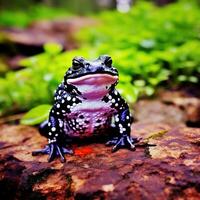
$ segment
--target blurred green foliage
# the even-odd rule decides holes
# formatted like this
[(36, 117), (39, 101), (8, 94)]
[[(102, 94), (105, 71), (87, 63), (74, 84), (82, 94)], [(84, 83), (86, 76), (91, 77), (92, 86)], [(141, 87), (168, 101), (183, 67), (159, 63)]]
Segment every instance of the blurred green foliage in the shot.
[(52, 19), (56, 17), (63, 17), (69, 15), (70, 15), (68, 10), (67, 12), (66, 9), (60, 7), (56, 8), (48, 6), (46, 6), (42, 4), (35, 4), (37, 5), (32, 4), (28, 6), (26, 6), (26, 11), (25, 13), (24, 8), (22, 9), (10, 9), (0, 10), (0, 26), (11, 27), (9, 26), (16, 27), (25, 27), (31, 23), (32, 21), (44, 19)]
[(161, 8), (156, 7), (149, 3), (144, 2), (140, 2), (132, 8), (129, 13), (124, 14), (113, 11), (104, 12), (94, 17), (101, 22), (95, 27), (88, 28), (82, 31), (77, 37), (81, 44), (79, 49), (67, 52), (61, 53), (59, 46), (52, 44), (45, 45), (45, 52), (41, 54), (25, 60), (22, 63), (26, 68), (16, 72), (8, 72), (5, 78), (0, 78), (0, 92), (1, 96), (0, 103), (0, 114), (21, 110), (26, 110), (37, 105), (49, 103), (53, 103), (53, 92), (61, 81), (65, 72), (70, 65), (73, 57), (79, 55), (89, 59), (98, 57), (101, 54), (107, 54), (111, 55), (114, 61), (114, 65), (118, 68), (120, 75), (120, 81), (118, 88), (124, 97), (130, 102), (135, 102), (139, 96), (149, 96), (153, 95), (158, 87), (163, 86), (172, 87), (177, 85), (190, 83), (199, 84), (200, 64), (200, 15), (199, 8), (196, 4), (190, 3), (177, 3)]
[(152, 95), (159, 86), (173, 87), (182, 84), (186, 84), (190, 83), (199, 84), (200, 68), (200, 39), (200, 17), (199, 6), (193, 2), (182, 1), (161, 8), (152, 5), (151, 3), (143, 2), (136, 4), (129, 13), (109, 12), (102, 12), (99, 17), (102, 23), (98, 28), (93, 28), (82, 31), (79, 35), (79, 38), (82, 42), (82, 46), (91, 46), (97, 50), (97, 55), (104, 54), (110, 54), (117, 63), (116, 64), (121, 76), (126, 78), (126, 82), (122, 77), (122, 83), (119, 87), (126, 98), (132, 102), (139, 96), (144, 95)]
[(44, 104), (42, 105), (40, 105), (32, 109), (23, 116), (23, 118), (21, 118), (20, 123), (26, 125), (33, 125), (38, 124), (44, 121), (48, 118), (50, 109), (51, 109), (52, 105)]

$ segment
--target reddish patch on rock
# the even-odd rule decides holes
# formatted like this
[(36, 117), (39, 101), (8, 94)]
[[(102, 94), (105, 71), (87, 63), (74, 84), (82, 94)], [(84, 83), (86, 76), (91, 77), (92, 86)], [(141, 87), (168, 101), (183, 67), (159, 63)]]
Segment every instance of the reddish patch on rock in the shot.
[(77, 155), (83, 157), (87, 155), (92, 153), (93, 151), (91, 147), (81, 147), (77, 149), (75, 149), (75, 155)]

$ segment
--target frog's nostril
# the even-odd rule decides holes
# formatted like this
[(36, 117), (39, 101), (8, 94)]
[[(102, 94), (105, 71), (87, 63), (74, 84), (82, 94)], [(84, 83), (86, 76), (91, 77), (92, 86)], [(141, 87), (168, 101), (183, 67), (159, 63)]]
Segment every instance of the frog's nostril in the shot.
[(86, 63), (85, 65), (86, 67), (90, 67), (90, 63)]

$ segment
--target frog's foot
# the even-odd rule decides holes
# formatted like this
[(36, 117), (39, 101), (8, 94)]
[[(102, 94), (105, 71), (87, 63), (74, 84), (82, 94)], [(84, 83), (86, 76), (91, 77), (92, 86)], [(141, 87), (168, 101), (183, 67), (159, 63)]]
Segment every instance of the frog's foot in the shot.
[(32, 152), (32, 155), (35, 156), (42, 154), (47, 154), (49, 155), (48, 162), (50, 162), (54, 160), (57, 156), (60, 156), (60, 159), (63, 164), (66, 160), (64, 156), (64, 154), (68, 154), (72, 155), (73, 153), (74, 152), (70, 149), (66, 149), (68, 148), (61, 147), (56, 143), (52, 143), (47, 145), (46, 145), (44, 149), (38, 150)]
[(111, 140), (110, 140), (105, 144), (108, 146), (114, 145), (114, 148), (113, 146), (112, 152), (115, 152), (121, 148), (127, 148), (131, 150), (135, 150), (135, 146), (134, 143), (136, 143), (140, 141), (141, 139), (142, 138), (136, 139), (138, 138), (133, 138), (127, 135), (123, 135), (119, 137), (115, 137)]

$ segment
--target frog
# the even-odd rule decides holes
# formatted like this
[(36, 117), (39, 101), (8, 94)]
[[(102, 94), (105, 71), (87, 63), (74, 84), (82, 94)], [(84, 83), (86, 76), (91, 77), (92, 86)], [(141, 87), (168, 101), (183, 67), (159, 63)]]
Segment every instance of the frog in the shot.
[(65, 73), (63, 80), (55, 92), (54, 97), (54, 103), (49, 113), (49, 118), (40, 125), (39, 130), (40, 134), (48, 138), (48, 144), (42, 149), (31, 152), (33, 156), (41, 154), (48, 154), (48, 162), (52, 161), (57, 157), (59, 157), (62, 163), (66, 162), (65, 154), (73, 155), (73, 150), (69, 147), (72, 140), (77, 138), (81, 140), (87, 138), (96, 136), (103, 137), (105, 133), (109, 136), (105, 142), (106, 146), (112, 146), (112, 152), (115, 152), (120, 149), (123, 148), (131, 150), (135, 150), (135, 144), (139, 140), (135, 137), (131, 137), (131, 126), (133, 119), (128, 103), (122, 98), (116, 87), (119, 81), (119, 74), (117, 68), (114, 68), (112, 58), (108, 55), (102, 55), (94, 60), (88, 60), (80, 56), (74, 57), (72, 60), (72, 64)]

